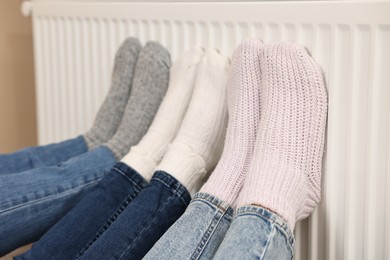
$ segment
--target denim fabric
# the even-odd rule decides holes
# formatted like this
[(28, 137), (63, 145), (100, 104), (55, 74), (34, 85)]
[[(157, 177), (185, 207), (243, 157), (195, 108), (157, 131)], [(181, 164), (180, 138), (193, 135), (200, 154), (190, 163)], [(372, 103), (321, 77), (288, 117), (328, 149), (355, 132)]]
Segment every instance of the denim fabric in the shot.
[(88, 148), (85, 141), (83, 136), (79, 136), (79, 137), (65, 141), (59, 143), (42, 146), (31, 147), (23, 149), (19, 151), (9, 154), (0, 154), (0, 175), (5, 174), (21, 172), (35, 168), (47, 166), (53, 166), (65, 161), (80, 154), (87, 152)]
[(247, 259), (276, 260), (286, 260), (293, 259), (294, 251), (294, 239), (293, 235), (285, 221), (275, 214), (268, 210), (260, 207), (252, 206), (245, 206), (238, 209), (235, 217), (223, 241), (213, 259), (238, 259), (243, 260)]
[(150, 182), (138, 195), (132, 202), (112, 224), (78, 259), (102, 259), (106, 260), (113, 259), (141, 259), (164, 233), (182, 214), (190, 201), (190, 195), (184, 186), (168, 174), (162, 171), (156, 171)]
[(163, 260), (188, 259), (211, 259), (217, 250), (227, 231), (233, 218), (233, 209), (227, 203), (222, 201), (211, 195), (204, 193), (197, 193), (185, 212), (151, 249), (144, 258), (152, 260), (159, 259)]
[(111, 151), (105, 147), (99, 147), (73, 158), (57, 166), (46, 167), (38, 168), (23, 172), (3, 175), (0, 175), (0, 256), (20, 246), (37, 240), (52, 226), (60, 219), (103, 177), (104, 173), (109, 171), (115, 163), (115, 159)]
[(23, 255), (14, 259), (38, 259), (42, 260), (47, 259), (66, 260), (75, 258), (87, 244), (96, 240), (99, 234), (103, 233), (116, 218), (136, 196), (147, 183), (136, 171), (124, 164), (119, 162), (103, 178), (90, 192), (63, 218), (52, 227), (38, 242), (33, 245), (32, 249)]

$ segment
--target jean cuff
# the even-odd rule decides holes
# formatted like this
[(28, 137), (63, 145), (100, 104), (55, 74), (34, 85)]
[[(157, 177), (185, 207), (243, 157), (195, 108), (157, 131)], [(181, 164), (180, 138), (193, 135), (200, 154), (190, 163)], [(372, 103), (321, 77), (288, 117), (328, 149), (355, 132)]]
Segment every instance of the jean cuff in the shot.
[(292, 248), (294, 248), (295, 240), (293, 234), (288, 225), (286, 221), (284, 221), (281, 217), (269, 210), (260, 206), (242, 206), (236, 210), (236, 213), (235, 218), (236, 218), (242, 215), (255, 215), (270, 222), (278, 227), (279, 229), (284, 235), (288, 241)]
[(155, 171), (151, 180), (152, 181), (154, 180), (159, 181), (169, 188), (173, 194), (174, 194), (180, 198), (181, 198), (184, 204), (187, 205), (189, 204), (191, 200), (191, 196), (189, 192), (184, 185), (183, 185), (175, 178), (166, 172), (165, 171), (157, 170), (159, 171)]
[(148, 182), (136, 171), (126, 164), (121, 162), (117, 162), (113, 167), (113, 171), (120, 174), (128, 181), (134, 185), (140, 190), (144, 188), (147, 184)]
[(199, 192), (194, 195), (193, 201), (200, 200), (198, 201), (203, 201), (224, 212), (225, 212), (226, 215), (233, 216), (234, 210), (227, 202), (223, 201), (216, 197), (210, 194), (201, 192)]

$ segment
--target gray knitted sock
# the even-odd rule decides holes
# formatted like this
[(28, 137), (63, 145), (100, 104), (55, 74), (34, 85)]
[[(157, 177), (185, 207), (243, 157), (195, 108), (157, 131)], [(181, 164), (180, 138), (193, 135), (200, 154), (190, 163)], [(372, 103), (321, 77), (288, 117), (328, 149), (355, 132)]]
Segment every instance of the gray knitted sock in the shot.
[(148, 42), (141, 51), (136, 65), (132, 91), (119, 127), (112, 139), (105, 145), (111, 149), (119, 161), (130, 149), (130, 147), (138, 143), (149, 127), (154, 117), (165, 94), (168, 86), (169, 81), (170, 55), (168, 51), (157, 42)]
[(133, 77), (138, 57), (142, 47), (138, 39), (134, 38), (127, 38), (121, 45), (117, 51), (112, 75), (111, 86), (108, 93), (95, 118), (92, 128), (84, 135), (88, 148), (91, 149), (96, 147), (106, 142), (112, 138), (116, 132), (120, 124), (126, 105), (128, 102), (132, 86)]

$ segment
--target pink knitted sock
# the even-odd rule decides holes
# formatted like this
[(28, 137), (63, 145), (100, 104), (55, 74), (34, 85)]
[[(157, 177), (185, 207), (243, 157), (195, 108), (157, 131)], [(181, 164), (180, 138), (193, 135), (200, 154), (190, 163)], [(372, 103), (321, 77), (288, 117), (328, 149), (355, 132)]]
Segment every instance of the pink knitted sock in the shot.
[(326, 125), (327, 107), (327, 96), (320, 68), (301, 46), (290, 43), (270, 43), (263, 46), (260, 59), (262, 75), (261, 90), (261, 103), (262, 107), (260, 124), (250, 168), (237, 201), (237, 206), (250, 205), (258, 205), (269, 209), (278, 214), (286, 220), (292, 230), (298, 220), (305, 218), (311, 213), (320, 200), (321, 178), (321, 168)]
[(260, 67), (259, 56), (262, 43), (258, 40), (250, 39), (241, 43), (234, 52), (232, 62), (229, 82), (227, 87), (229, 120), (223, 153), (221, 158), (206, 184), (202, 187), (201, 191), (215, 196), (218, 198), (231, 204), (235, 200), (242, 185), (252, 156), (256, 134), (260, 117)]

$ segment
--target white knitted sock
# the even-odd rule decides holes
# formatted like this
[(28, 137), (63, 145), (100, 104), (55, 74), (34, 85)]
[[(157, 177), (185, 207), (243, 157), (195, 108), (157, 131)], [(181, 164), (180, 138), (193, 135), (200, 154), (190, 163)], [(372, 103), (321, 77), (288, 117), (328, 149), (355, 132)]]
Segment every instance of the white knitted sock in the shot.
[(170, 81), (168, 90), (147, 133), (136, 146), (132, 147), (129, 152), (121, 161), (125, 163), (134, 169), (143, 176), (146, 180), (150, 179), (158, 163), (159, 163), (167, 149), (168, 145), (176, 135), (189, 104), (193, 92), (198, 66), (203, 55), (203, 48), (194, 47), (181, 55), (173, 65), (170, 72)]
[(326, 124), (327, 106), (327, 96), (320, 68), (300, 45), (289, 43), (271, 43), (264, 45), (261, 55), (262, 82), (261, 87), (262, 91), (261, 100), (262, 107), (261, 118), (253, 156), (247, 176), (237, 202), (237, 206), (250, 205), (260, 205), (273, 211), (286, 220), (292, 231), (297, 220), (307, 217), (320, 201), (321, 169)]
[(228, 100), (229, 120), (223, 153), (221, 158), (216, 168), (205, 185), (201, 188), (201, 192), (211, 194), (222, 200), (232, 204), (236, 198), (242, 186), (251, 159), (258, 126), (260, 117), (260, 80), (261, 74), (259, 56), (262, 44), (259, 40), (253, 39), (249, 39), (242, 42), (234, 51), (228, 87)]
[(195, 85), (195, 90), (186, 114), (177, 136), (170, 147), (162, 162), (158, 165), (157, 170), (162, 170), (172, 175), (186, 187), (188, 191), (192, 194), (198, 190), (203, 182), (207, 172), (211, 170), (216, 164), (222, 152), (227, 120), (226, 86), (229, 64), (229, 59), (212, 50), (207, 50), (200, 65)]

